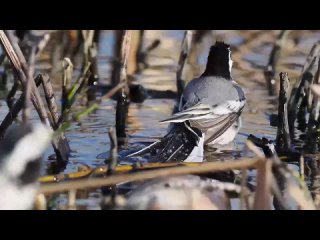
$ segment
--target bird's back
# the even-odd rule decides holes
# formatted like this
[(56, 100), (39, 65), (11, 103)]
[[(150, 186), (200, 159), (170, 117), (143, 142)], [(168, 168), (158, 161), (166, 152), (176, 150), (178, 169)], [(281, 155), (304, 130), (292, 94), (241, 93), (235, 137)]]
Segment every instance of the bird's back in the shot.
[(185, 89), (183, 94), (183, 98), (182, 102), (189, 103), (182, 108), (187, 108), (200, 102), (213, 106), (232, 100), (240, 98), (244, 95), (241, 88), (237, 88), (234, 82), (220, 77), (207, 76), (207, 77), (196, 78), (189, 82)]

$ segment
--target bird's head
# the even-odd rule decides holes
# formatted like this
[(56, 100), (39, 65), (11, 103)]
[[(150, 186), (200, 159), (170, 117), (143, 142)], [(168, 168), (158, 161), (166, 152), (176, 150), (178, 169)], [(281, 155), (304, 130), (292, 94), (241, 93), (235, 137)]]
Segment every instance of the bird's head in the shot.
[(231, 58), (231, 50), (230, 45), (220, 41), (218, 41), (215, 43), (216, 44), (211, 46), (208, 56), (206, 68), (202, 76), (215, 76), (222, 77), (227, 79), (231, 79), (231, 70), (233, 62)]
[(50, 143), (52, 134), (52, 130), (41, 124), (36, 125), (26, 124), (15, 124), (9, 127), (0, 143), (0, 178), (6, 178), (9, 180), (14, 182), (19, 185), (26, 185), (35, 182), (40, 175), (41, 158)]

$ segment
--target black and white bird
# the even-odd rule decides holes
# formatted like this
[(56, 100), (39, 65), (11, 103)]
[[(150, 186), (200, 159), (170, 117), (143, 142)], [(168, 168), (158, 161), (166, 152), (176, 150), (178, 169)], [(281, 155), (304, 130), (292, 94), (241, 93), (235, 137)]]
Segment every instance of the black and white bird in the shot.
[(16, 124), (9, 127), (0, 143), (0, 209), (5, 210), (24, 210), (31, 209), (33, 205), (35, 196), (38, 188), (38, 178), (40, 174), (41, 158), (43, 154), (51, 142), (52, 130), (41, 124), (37, 125), (25, 124)]
[(231, 58), (231, 50), (229, 45), (222, 42), (216, 42), (210, 49), (205, 70), (200, 77), (194, 79), (189, 82), (184, 90), (180, 100), (179, 110), (169, 118), (160, 122), (167, 123), (173, 123), (168, 133), (164, 138), (137, 152), (128, 156), (135, 156), (147, 153), (151, 154), (151, 162), (155, 161), (159, 162), (168, 161), (203, 161), (203, 145), (225, 145), (233, 141), (237, 134), (241, 126), (241, 114), (246, 102), (244, 90), (232, 79), (231, 72), (233, 62)]

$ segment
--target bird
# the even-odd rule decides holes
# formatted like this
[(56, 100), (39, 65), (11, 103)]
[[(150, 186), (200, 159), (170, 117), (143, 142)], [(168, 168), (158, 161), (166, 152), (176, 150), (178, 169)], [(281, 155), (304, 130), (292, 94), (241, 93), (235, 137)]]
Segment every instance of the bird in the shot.
[(179, 102), (178, 111), (173, 114), (170, 118), (160, 121), (162, 123), (170, 123), (169, 131), (164, 137), (147, 147), (128, 156), (137, 156), (142, 154), (151, 153), (150, 161), (170, 162), (175, 161), (196, 162), (203, 161), (203, 154), (205, 145), (219, 146), (228, 144), (233, 141), (241, 127), (241, 115), (246, 103), (245, 93), (241, 86), (233, 79), (231, 73), (233, 62), (231, 55), (231, 49), (230, 45), (218, 40), (215, 44), (210, 47), (206, 66), (204, 72), (198, 77), (191, 80), (184, 89)]
[(9, 127), (0, 143), (0, 210), (27, 210), (32, 209), (35, 197), (38, 187), (38, 177), (40, 176), (41, 164), (41, 158), (51, 141), (52, 134), (52, 130), (42, 124), (33, 125), (29, 123), (14, 124)]

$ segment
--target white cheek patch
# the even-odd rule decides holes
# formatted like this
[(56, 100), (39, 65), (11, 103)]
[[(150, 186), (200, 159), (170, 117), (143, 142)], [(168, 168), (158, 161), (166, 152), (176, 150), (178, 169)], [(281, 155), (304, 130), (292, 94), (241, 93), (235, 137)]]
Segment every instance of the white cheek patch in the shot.
[(41, 157), (41, 156), (50, 143), (53, 132), (52, 130), (41, 124), (34, 126), (33, 131), (18, 141), (12, 153), (2, 160), (5, 162), (2, 170), (0, 174), (8, 175), (14, 177), (18, 176), (18, 175), (22, 174), (25, 168), (26, 164), (34, 159)]
[(231, 58), (231, 51), (229, 51), (229, 71), (231, 75), (231, 71), (233, 64), (233, 62)]

